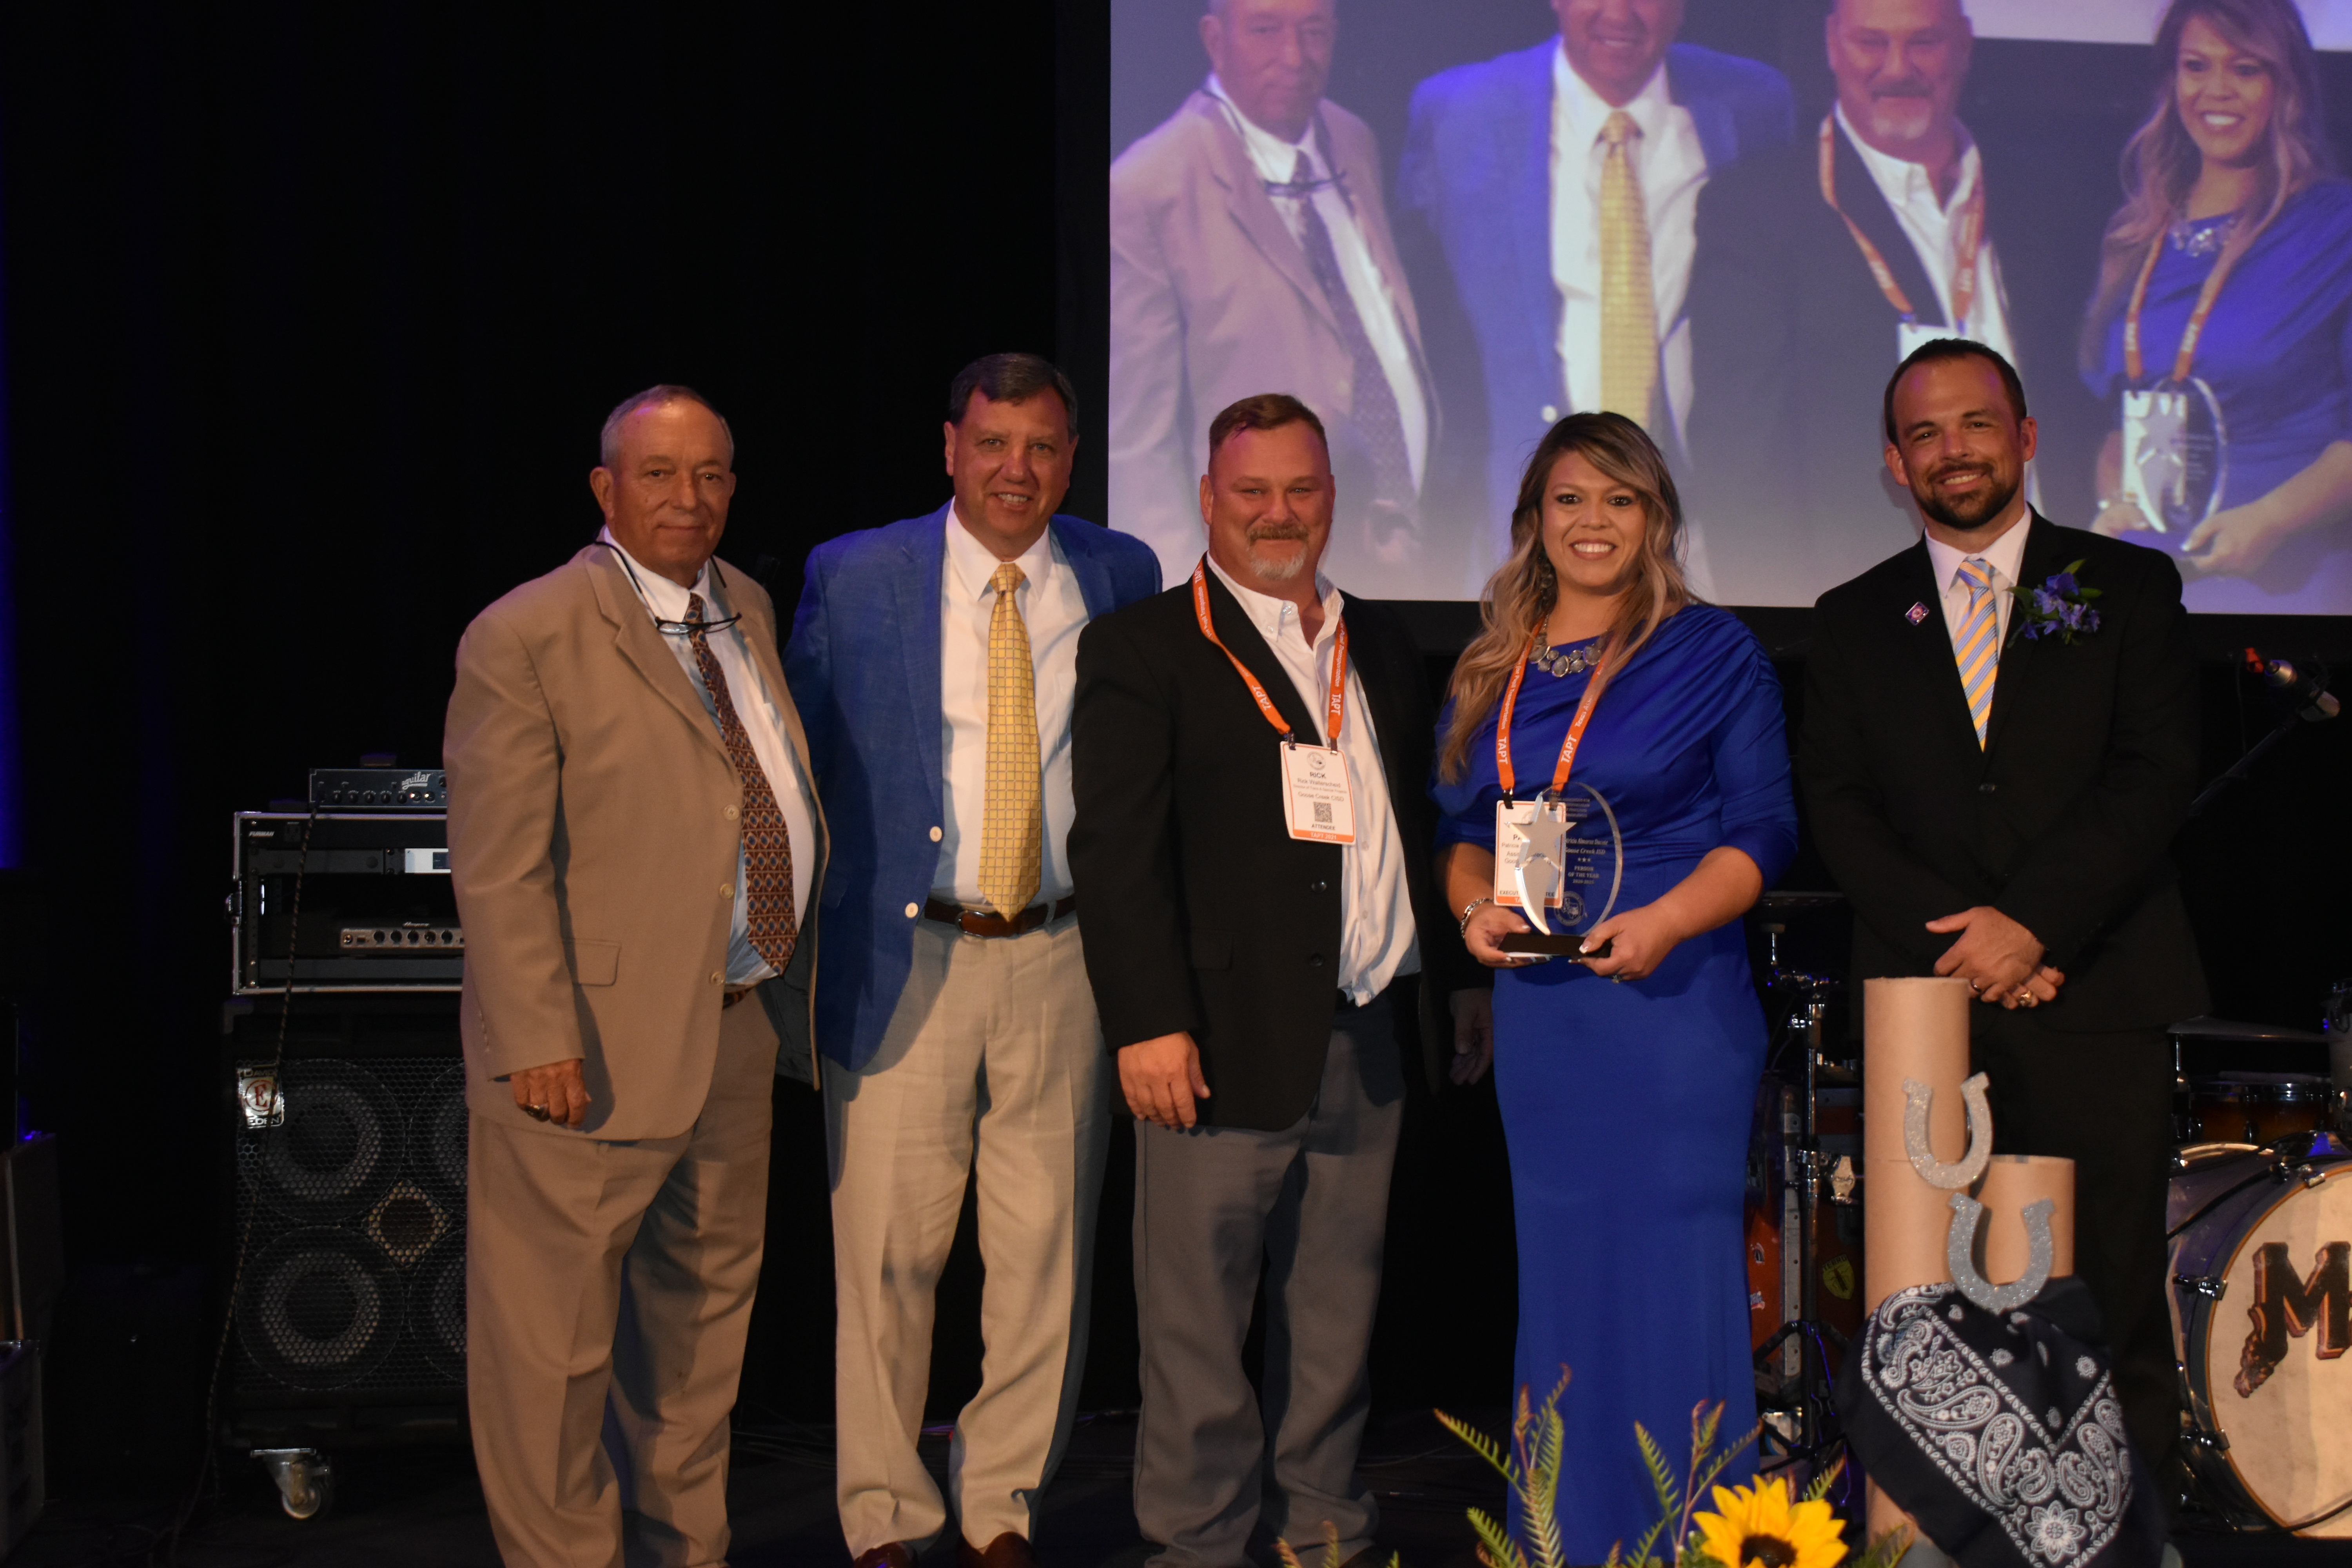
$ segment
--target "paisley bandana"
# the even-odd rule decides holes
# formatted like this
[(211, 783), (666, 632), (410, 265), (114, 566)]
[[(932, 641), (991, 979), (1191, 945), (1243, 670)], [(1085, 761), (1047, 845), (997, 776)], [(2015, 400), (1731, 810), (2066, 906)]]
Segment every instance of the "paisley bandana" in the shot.
[(2165, 1539), (2161, 1510), (2146, 1472), (2130, 1450), (2090, 1294), (2077, 1279), (2061, 1277), (2021, 1309), (2000, 1316), (1978, 1308), (1948, 1283), (1891, 1293), (1871, 1317), (1835, 1393), (1849, 1440), (1864, 1469), (1939, 1547), (1967, 1568), (2139, 1568), (2160, 1558)]

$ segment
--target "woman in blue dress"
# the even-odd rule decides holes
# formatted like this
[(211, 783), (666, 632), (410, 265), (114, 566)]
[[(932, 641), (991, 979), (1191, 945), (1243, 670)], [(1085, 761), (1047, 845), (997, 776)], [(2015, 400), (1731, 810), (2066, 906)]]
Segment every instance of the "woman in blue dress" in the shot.
[[(2173, 552), (2185, 565), (2187, 607), (2202, 612), (2341, 613), (2352, 609), (2352, 184), (2335, 176), (2320, 115), (2316, 58), (2294, 0), (2175, 0), (2159, 26), (2154, 48), (2163, 72), (2156, 107), (2123, 154), (2127, 199), (2108, 224), (2101, 278), (2083, 346), (2087, 384), (2110, 401), (2180, 378), (2209, 387), (2221, 415), (2227, 466), (2215, 512), (2191, 526), (2159, 531), (2123, 491), (2121, 432), (2110, 433), (2100, 458), (2097, 531)], [(2182, 348), (2202, 306), (2202, 329)]]
[[(1727, 1436), (1756, 1421), (1741, 1223), (1748, 1122), (1768, 1037), (1738, 920), (1794, 854), (1796, 829), (1779, 684), (1762, 647), (1735, 616), (1691, 599), (1676, 559), (1681, 506), (1661, 455), (1637, 425), (1615, 414), (1577, 414), (1553, 426), (1526, 468), (1512, 523), (1512, 552), (1482, 595), (1483, 630), (1458, 662), (1439, 736), (1440, 856), (1470, 952), (1496, 972), (1488, 1024), (1485, 992), (1456, 994), (1463, 1037), (1491, 1049), (1512, 1172), (1521, 1283), (1515, 1379), (1539, 1403), (1567, 1366), (1574, 1375), (1560, 1407), (1568, 1438), (1559, 1508), (1570, 1563), (1596, 1563), (1647, 1528), (1656, 1507), (1633, 1431), (1638, 1420), (1672, 1452), (1686, 1449), (1693, 1406), (1721, 1400)], [(1584, 946), (1610, 952), (1588, 961), (1514, 959), (1495, 943), (1528, 922), (1494, 900), (1500, 713), (1508, 707), (1508, 749), (1520, 800), (1548, 787), (1579, 710), (1588, 713), (1567, 789), (1580, 799), (1588, 784), (1608, 802), (1623, 838), (1622, 882), (1612, 912), (1590, 926)], [(1611, 876), (1604, 868), (1584, 919), (1600, 915)]]

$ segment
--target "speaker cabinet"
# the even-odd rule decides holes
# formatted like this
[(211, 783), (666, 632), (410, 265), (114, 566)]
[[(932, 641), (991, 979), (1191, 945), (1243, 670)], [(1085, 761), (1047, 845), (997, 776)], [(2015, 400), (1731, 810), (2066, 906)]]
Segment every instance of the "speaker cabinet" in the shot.
[(233, 1150), (226, 1278), (234, 1280), (222, 1438), (260, 1447), (464, 1436), (467, 1116), (456, 996), (403, 994), (297, 997), (230, 1002), (225, 1011), (225, 1085)]

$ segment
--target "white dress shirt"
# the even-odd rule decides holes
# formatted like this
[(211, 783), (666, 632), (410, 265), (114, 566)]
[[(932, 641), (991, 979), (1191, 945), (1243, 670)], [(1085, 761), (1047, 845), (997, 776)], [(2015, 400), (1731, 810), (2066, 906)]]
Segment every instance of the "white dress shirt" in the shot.
[[(1927, 335), (1964, 337), (1991, 348), (2014, 363), (2016, 359), (1998, 259), (1990, 232), (1983, 233), (1977, 289), (1969, 321), (1958, 320), (1952, 281), (1962, 260), (1957, 252), (1958, 217), (1983, 180), (1980, 151), (1962, 129), (1958, 133), (1966, 143), (1949, 200), (1938, 200), (1931, 174), (1925, 164), (1900, 160), (1876, 150), (1855, 132), (1840, 107), (1836, 111), (1840, 128), (1857, 153), (1903, 229), (1935, 290), (1947, 328)], [(1897, 363), (1911, 344), (1892, 344)]]
[[(1417, 491), (1424, 476), (1429, 437), (1428, 405), (1390, 283), (1380, 272), (1349, 198), (1338, 184), (1324, 149), (1318, 148), (1311, 128), (1297, 143), (1286, 142), (1255, 123), (1232, 102), (1213, 72), (1205, 89), (1224, 103), (1262, 179), (1276, 184), (1290, 184), (1300, 154), (1307, 156), (1315, 180), (1327, 181), (1310, 197), (1329, 235), (1340, 273), (1394, 396), (1402, 426), (1412, 481)], [(1271, 197), (1274, 207), (1304, 248), (1304, 203), (1293, 198)]]
[[(804, 921), (814, 869), (814, 794), (784, 732), (774, 693), (769, 689), (747, 647), (740, 623), (706, 635), (706, 639), (727, 686), (730, 701), (784, 819), (792, 850), (793, 910)], [(598, 536), (622, 561), (650, 616), (657, 621), (687, 621), (691, 594), (701, 595), (707, 620), (719, 621), (735, 614), (708, 562), (690, 590), (635, 561), (604, 530)], [(754, 984), (777, 973), (750, 943), (745, 853), (740, 845), (726, 982), (731, 986)], [(699, 696), (717, 729), (716, 703), (705, 685), (688, 636), (657, 628)]]
[[(933, 896), (972, 908), (985, 903), (980, 884), (987, 774), (989, 638), (995, 601), (992, 578), (1001, 562), (967, 528), (951, 504), (947, 517), (940, 597), (943, 812)], [(1065, 845), (1073, 814), (1070, 747), (1076, 646), (1089, 616), (1079, 585), (1049, 528), (1016, 562), (1025, 579), (1013, 598), (1027, 628), (1033, 663), (1044, 824), (1038, 899), (1051, 902), (1072, 893)]]
[[(1564, 397), (1569, 410), (1596, 410), (1601, 403), (1601, 265), (1600, 250), (1600, 195), (1608, 148), (1601, 132), (1615, 108), (1593, 91), (1570, 66), (1564, 46), (1555, 53), (1551, 149), (1551, 268), (1563, 302), (1558, 347), (1565, 372)], [(1627, 148), (1647, 216), (1664, 401), (1678, 434), (1684, 429), (1692, 395), (1690, 333), (1685, 309), (1695, 255), (1696, 204), (1707, 176), (1706, 155), (1690, 112), (1670, 100), (1663, 63), (1633, 100), (1623, 107), (1639, 132)]]
[[(1381, 993), (1397, 975), (1420, 972), (1416, 929), (1403, 863), (1406, 848), (1394, 816), (1370, 707), (1352, 658), (1345, 683), (1345, 706), (1339, 748), (1346, 764), (1355, 816), (1356, 841), (1342, 847), (1342, 921), (1337, 985), (1360, 1005)], [(1341, 594), (1318, 574), (1316, 582), (1325, 617), (1311, 647), (1294, 604), (1241, 586), (1211, 557), (1209, 566), (1233, 594), (1285, 669), (1310, 715), (1320, 724), (1328, 695), (1331, 665), (1343, 605)], [(1274, 769), (1267, 768), (1266, 788), (1280, 787)]]
[[(2014, 599), (2010, 590), (2018, 585), (2022, 554), (2030, 530), (2031, 515), (2023, 515), (1988, 547), (1973, 553), (1990, 567), (1997, 613), (1997, 646), (2005, 647)], [(1948, 630), (1956, 646), (1969, 610), (1970, 585), (1958, 574), (1961, 563), (1971, 556), (1929, 534), (1925, 537)]]

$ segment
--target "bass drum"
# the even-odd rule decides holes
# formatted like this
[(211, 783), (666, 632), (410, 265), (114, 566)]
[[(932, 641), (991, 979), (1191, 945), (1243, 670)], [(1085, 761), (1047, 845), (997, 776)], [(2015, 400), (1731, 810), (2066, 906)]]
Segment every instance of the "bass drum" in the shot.
[(2179, 1155), (2169, 1213), (2172, 1319), (2189, 1421), (2182, 1450), (2215, 1507), (2240, 1524), (2268, 1523), (2307, 1537), (2352, 1538), (2352, 1443), (2344, 1438), (2352, 1405), (2352, 1163), (2337, 1142), (2322, 1134), (2313, 1155), (2282, 1157), (2240, 1144), (2194, 1145)]

